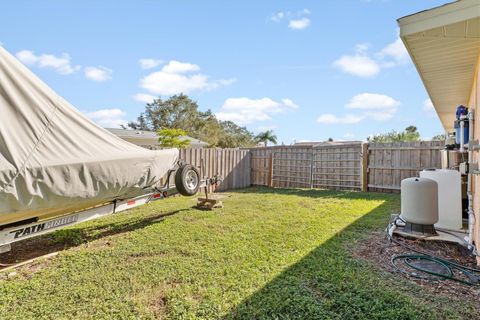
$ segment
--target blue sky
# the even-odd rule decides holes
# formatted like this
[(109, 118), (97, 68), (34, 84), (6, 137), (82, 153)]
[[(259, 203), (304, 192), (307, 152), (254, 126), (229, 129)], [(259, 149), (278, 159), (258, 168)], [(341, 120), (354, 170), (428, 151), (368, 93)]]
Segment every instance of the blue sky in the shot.
[(211, 109), (222, 119), (232, 120), (256, 132), (272, 128), (282, 143), (289, 144), (295, 140), (356, 139), (363, 140), (369, 135), (388, 131), (392, 129), (401, 130), (411, 124), (417, 125), (422, 136), (426, 138), (444, 132), (428, 101), (428, 96), (415, 69), (398, 38), (397, 18), (443, 4), (447, 1), (424, 0), (264, 1), (41, 1), (18, 1), (3, 2), (0, 14), (0, 41), (7, 50), (21, 59), (35, 73), (61, 95), (102, 126), (114, 126), (135, 119), (152, 96), (166, 97), (177, 92), (184, 92), (196, 100), (202, 110)]

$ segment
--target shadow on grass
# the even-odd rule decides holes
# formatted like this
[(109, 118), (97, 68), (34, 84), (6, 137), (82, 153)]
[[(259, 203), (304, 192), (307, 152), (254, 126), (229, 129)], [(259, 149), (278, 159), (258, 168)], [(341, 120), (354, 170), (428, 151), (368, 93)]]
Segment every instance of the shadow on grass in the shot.
[(386, 200), (382, 204), (349, 225), (297, 262), (286, 269), (256, 292), (237, 305), (225, 318), (230, 319), (431, 319), (458, 318), (439, 298), (428, 302), (415, 300), (423, 295), (418, 287), (409, 287), (403, 279), (397, 283), (394, 275), (386, 275), (368, 263), (352, 257), (351, 252), (358, 241), (368, 236), (370, 232), (386, 225), (390, 213), (398, 209), (398, 195), (372, 194), (357, 192), (322, 190), (254, 188), (237, 191), (243, 193), (273, 193), (315, 198), (378, 199)]
[(235, 193), (269, 194), (282, 195), (291, 195), (300, 197), (317, 198), (334, 198), (375, 200), (398, 199), (398, 194), (389, 194), (373, 192), (366, 192), (342, 190), (322, 189), (310, 189), (288, 188), (259, 187), (254, 187), (235, 190)]
[(119, 222), (103, 223), (97, 225), (85, 227), (80, 226), (62, 229), (52, 233), (41, 236), (35, 237), (18, 242), (12, 244), (12, 251), (1, 255), (0, 263), (5, 264), (17, 263), (58, 251), (68, 249), (95, 240), (114, 235), (129, 232), (162, 222), (165, 218), (190, 209), (190, 208), (182, 209), (161, 213), (138, 220), (133, 221), (129, 220)]

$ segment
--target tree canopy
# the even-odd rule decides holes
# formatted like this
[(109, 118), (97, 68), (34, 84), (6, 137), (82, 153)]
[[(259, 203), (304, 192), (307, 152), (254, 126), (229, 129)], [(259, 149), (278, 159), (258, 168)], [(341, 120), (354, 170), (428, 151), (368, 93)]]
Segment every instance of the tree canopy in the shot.
[(128, 127), (138, 130), (144, 130), (157, 131), (161, 129), (180, 129), (184, 131), (185, 135), (207, 142), (211, 147), (249, 147), (255, 144), (254, 135), (246, 127), (242, 127), (230, 121), (219, 121), (210, 109), (204, 112), (198, 110), (198, 104), (186, 95), (179, 94), (164, 100), (159, 97), (151, 102), (146, 104), (145, 109), (138, 117), (136, 121), (128, 123)]
[(190, 140), (182, 139), (182, 137), (186, 136), (186, 132), (181, 129), (168, 128), (164, 128), (157, 131), (159, 137), (158, 141), (159, 141), (160, 146), (164, 147), (177, 148), (187, 148), (190, 144)]
[(255, 138), (256, 141), (259, 142), (264, 143), (265, 147), (267, 146), (268, 142), (273, 142), (271, 143), (276, 144), (277, 142), (277, 137), (274, 133), (273, 130), (268, 130), (264, 132), (260, 132)]
[(445, 141), (447, 137), (446, 134), (436, 134), (438, 135), (434, 135), (431, 140), (434, 141)]
[(393, 130), (387, 133), (375, 135), (366, 139), (370, 142), (381, 143), (399, 142), (406, 141), (420, 141), (420, 134), (417, 130), (417, 126), (408, 126), (404, 131), (400, 132)]

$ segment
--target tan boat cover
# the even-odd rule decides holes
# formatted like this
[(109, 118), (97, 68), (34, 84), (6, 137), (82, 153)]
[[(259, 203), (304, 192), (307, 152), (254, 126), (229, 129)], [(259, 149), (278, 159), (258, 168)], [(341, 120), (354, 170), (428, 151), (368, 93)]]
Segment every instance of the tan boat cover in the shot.
[(15, 58), (0, 46), (0, 225), (11, 222), (33, 217), (56, 214), (121, 198), (133, 197), (145, 193), (145, 189), (154, 185), (174, 166), (178, 158), (178, 149), (170, 149), (155, 151), (148, 150), (125, 141), (96, 125), (51, 89)]

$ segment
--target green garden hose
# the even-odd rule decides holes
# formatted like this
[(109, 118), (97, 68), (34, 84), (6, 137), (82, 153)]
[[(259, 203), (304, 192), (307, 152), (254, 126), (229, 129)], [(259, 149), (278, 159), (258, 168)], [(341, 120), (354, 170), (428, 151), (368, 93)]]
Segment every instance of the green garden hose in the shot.
[[(428, 255), (410, 254), (401, 254), (392, 256), (391, 263), (398, 271), (413, 277), (425, 280), (444, 280), (444, 279), (456, 281), (468, 285), (480, 285), (480, 270), (461, 265), (444, 259)], [(423, 267), (414, 262), (429, 262), (435, 266), (437, 270), (441, 270), (444, 272), (435, 271), (431, 269)], [(402, 261), (409, 267), (420, 272), (420, 274), (416, 272), (410, 272), (399, 267), (397, 263), (398, 260)], [(455, 276), (454, 269), (465, 275), (468, 280), (461, 279)], [(428, 274), (423, 276), (421, 273)]]

